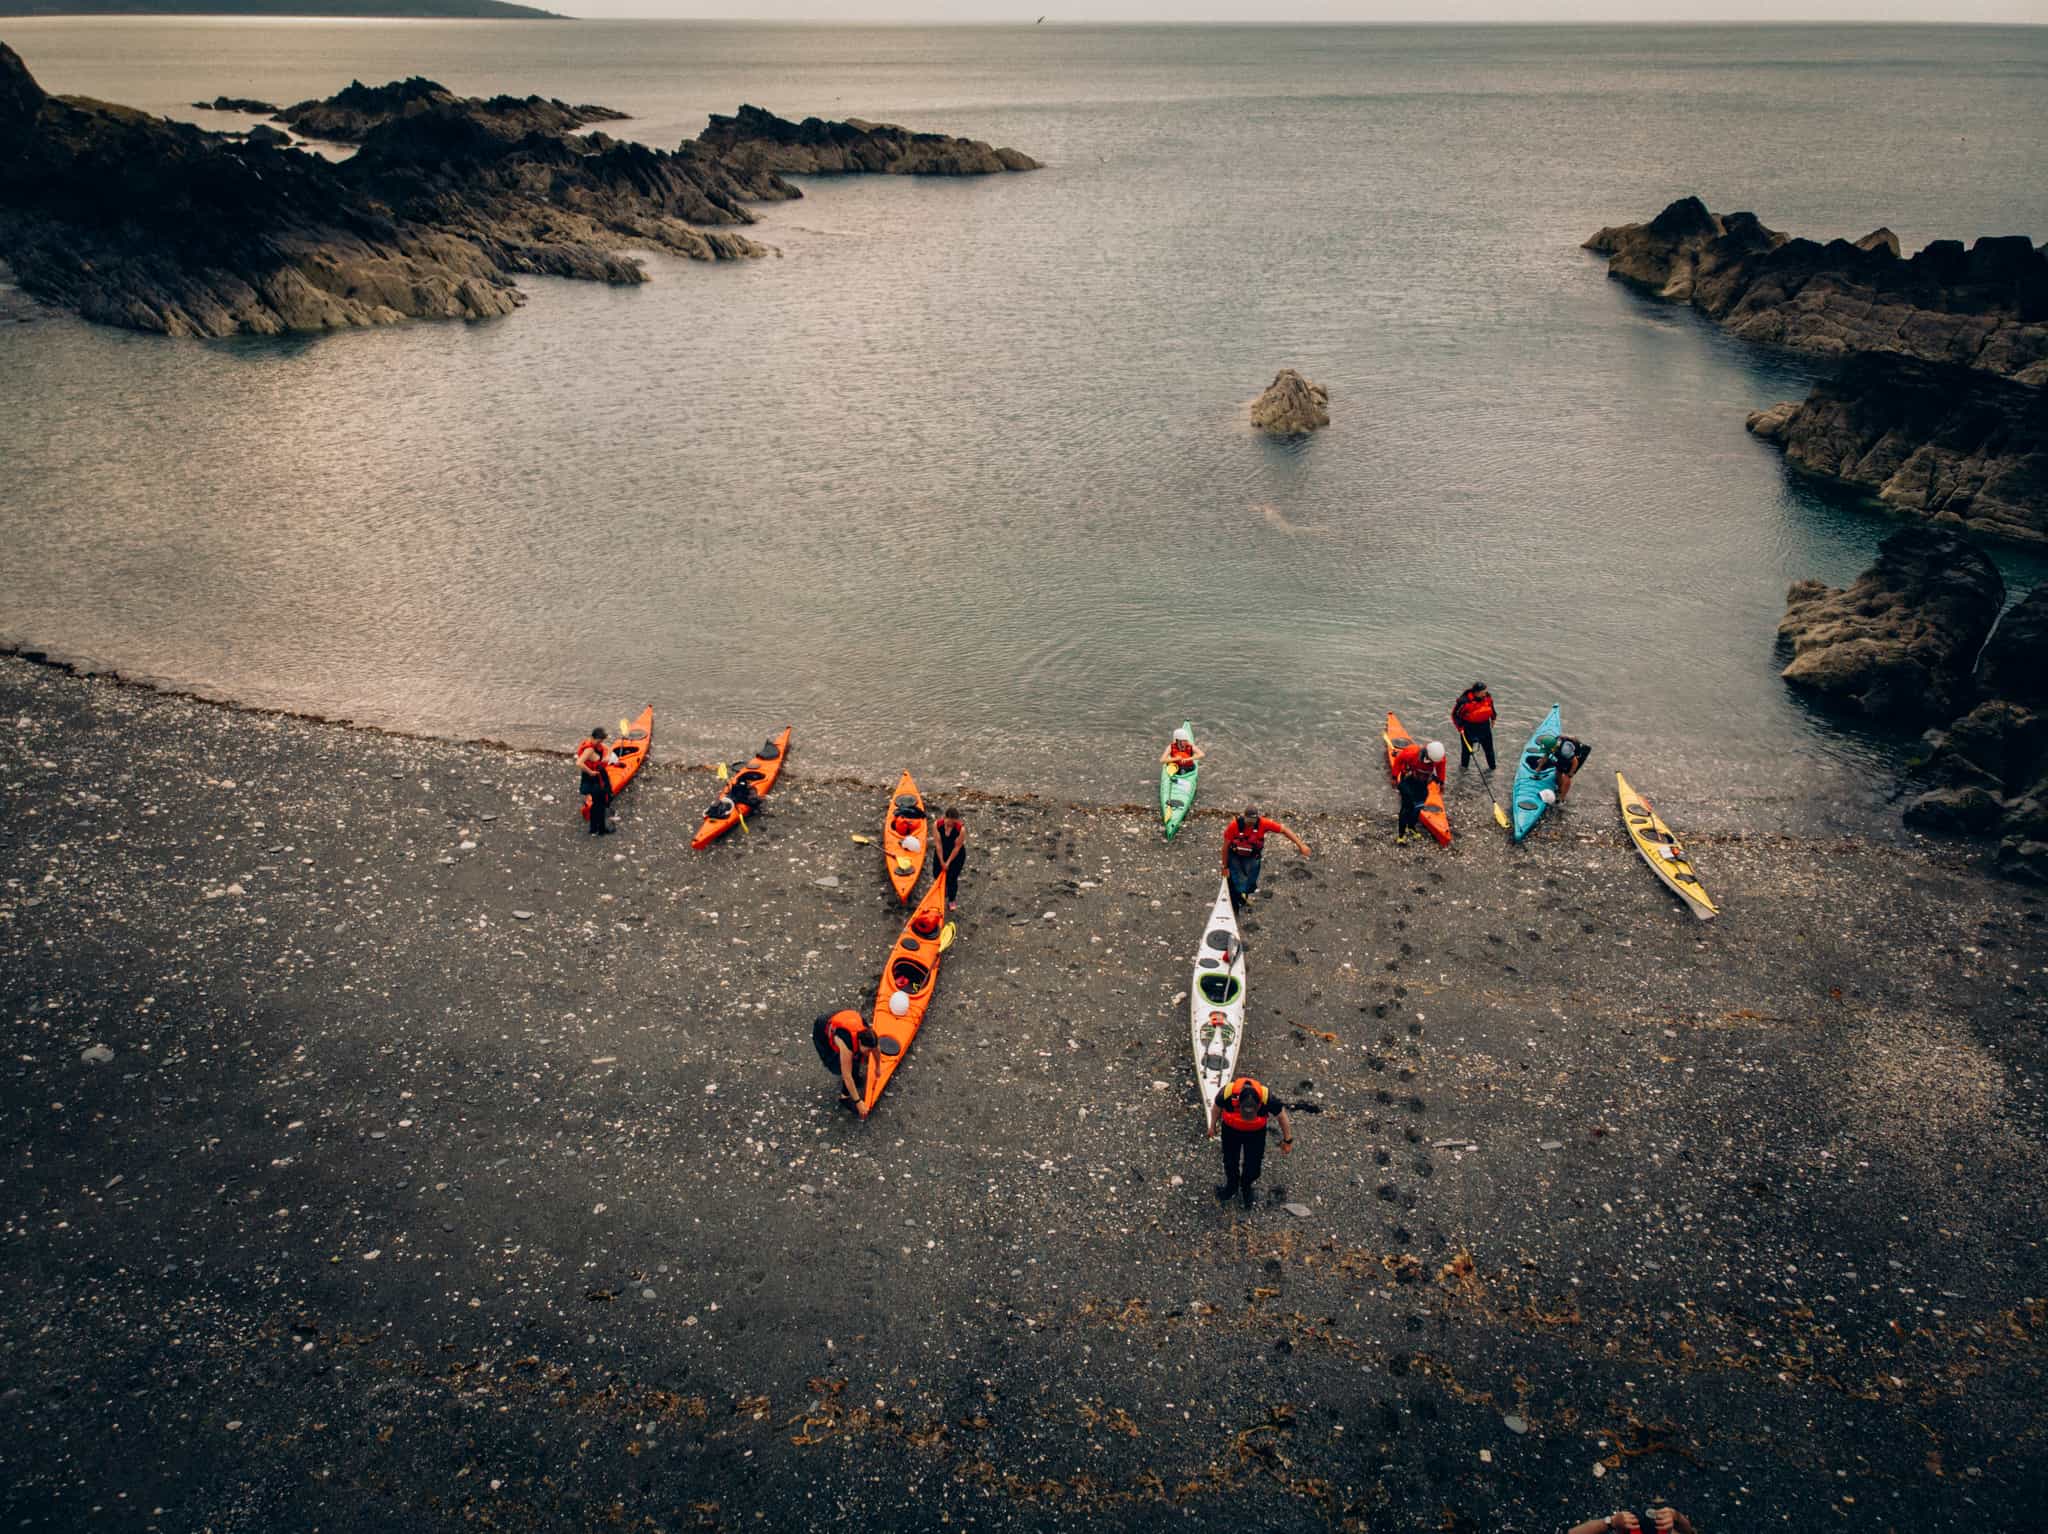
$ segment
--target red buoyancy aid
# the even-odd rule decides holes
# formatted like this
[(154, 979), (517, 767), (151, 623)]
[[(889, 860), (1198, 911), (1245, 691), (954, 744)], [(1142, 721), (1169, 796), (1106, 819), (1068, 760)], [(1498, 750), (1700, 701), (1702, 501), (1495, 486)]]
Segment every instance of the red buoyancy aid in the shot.
[(1408, 744), (1395, 752), (1393, 760), (1394, 775), (1397, 779), (1410, 773), (1426, 771), (1424, 748), (1418, 743), (1411, 740)]
[(1192, 742), (1175, 740), (1169, 744), (1169, 755), (1174, 762), (1185, 763), (1193, 761), (1195, 748)]
[(1455, 705), (1452, 716), (1455, 723), (1461, 727), (1490, 723), (1497, 716), (1493, 700), (1489, 693), (1475, 693), (1469, 690), (1460, 696)]
[[(1219, 1118), (1221, 1123), (1230, 1128), (1242, 1132), (1255, 1132), (1263, 1130), (1267, 1122), (1266, 1106), (1269, 1096), (1267, 1089), (1253, 1078), (1238, 1078), (1229, 1084), (1219, 1099), (1220, 1109)], [(1257, 1100), (1256, 1116), (1246, 1116), (1243, 1111), (1243, 1097), (1244, 1092), (1256, 1093)]]
[(861, 1048), (860, 1035), (865, 1026), (862, 1016), (856, 1009), (842, 1009), (827, 1020), (826, 1031), (828, 1042), (843, 1042), (851, 1053), (858, 1054)]
[(1256, 856), (1262, 854), (1265, 838), (1272, 823), (1263, 817), (1250, 829), (1243, 828), (1235, 815), (1226, 822), (1224, 845), (1226, 852), (1235, 852)]
[[(603, 762), (606, 752), (605, 744), (587, 736), (575, 749), (575, 758), (582, 771), (592, 773), (602, 770)], [(595, 768), (588, 765), (584, 759), (588, 752), (595, 752), (599, 765)]]

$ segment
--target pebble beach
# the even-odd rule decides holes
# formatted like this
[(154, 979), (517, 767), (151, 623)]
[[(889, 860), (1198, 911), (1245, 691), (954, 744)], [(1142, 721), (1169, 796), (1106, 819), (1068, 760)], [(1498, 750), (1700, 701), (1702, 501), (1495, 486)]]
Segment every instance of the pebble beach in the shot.
[(1711, 1527), (1965, 1528), (2024, 1505), (2041, 1486), (2043, 949), (2040, 896), (1988, 876), (1978, 855), (1915, 839), (1710, 834), (1688, 845), (1724, 916), (1698, 924), (1651, 878), (1622, 833), (1604, 760), (1524, 848), (1493, 831), (1477, 774), (1451, 777), (1452, 849), (1392, 845), (1393, 792), (1371, 776), (1355, 814), (1298, 815), (1266, 796), (1315, 854), (1273, 843), (1247, 929), (1250, 1004), (1242, 1065), (1293, 1105), (1295, 1152), (1268, 1154), (1258, 1209), (1218, 1206), (1187, 1050), (1187, 965), (1217, 883), (1218, 794), (1169, 845), (1149, 809), (953, 791), (972, 838), (958, 934), (915, 1047), (866, 1123), (839, 1108), (808, 1036), (816, 1013), (867, 1005), (901, 917), (873, 846), (890, 782), (810, 776), (798, 723), (787, 772), (752, 827), (696, 854), (687, 845), (714, 778), (655, 749), (605, 841), (582, 835), (567, 756), (397, 736), (204, 702), (0, 658), (0, 998), (7, 1023), (0, 1507), (23, 1529), (1065, 1527), (1102, 1515), (1141, 1530), (1257, 1511), (1261, 1528), (1540, 1529), (1668, 1499)]

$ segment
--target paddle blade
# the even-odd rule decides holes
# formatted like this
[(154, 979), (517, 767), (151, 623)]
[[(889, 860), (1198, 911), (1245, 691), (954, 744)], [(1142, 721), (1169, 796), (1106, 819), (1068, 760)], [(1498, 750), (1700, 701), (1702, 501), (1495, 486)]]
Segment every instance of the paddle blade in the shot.
[(872, 838), (858, 833), (854, 833), (849, 837), (853, 843), (864, 846), (872, 845)]
[(630, 721), (624, 718), (620, 718), (618, 725), (618, 733), (621, 738), (626, 737), (630, 732)]
[(938, 939), (938, 946), (940, 953), (946, 951), (954, 942), (957, 930), (955, 923), (949, 921), (943, 927)]
[(896, 861), (896, 869), (902, 873), (908, 873), (912, 871), (913, 865), (912, 860), (907, 856), (899, 855)]
[(1509, 828), (1510, 822), (1504, 810), (1496, 801), (1493, 805), (1493, 814), (1498, 826), (1504, 829)]
[(717, 780), (722, 783), (727, 781), (729, 777), (729, 770), (726, 764), (722, 761), (716, 764), (715, 772)]

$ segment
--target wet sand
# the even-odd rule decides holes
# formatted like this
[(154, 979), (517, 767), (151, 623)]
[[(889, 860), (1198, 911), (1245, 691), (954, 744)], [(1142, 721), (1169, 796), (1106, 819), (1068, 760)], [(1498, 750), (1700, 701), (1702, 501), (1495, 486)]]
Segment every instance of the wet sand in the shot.
[(1451, 782), (1455, 848), (1392, 847), (1393, 795), (1370, 777), (1360, 815), (1292, 817), (1315, 857), (1273, 843), (1251, 924), (1247, 1069), (1300, 1106), (1291, 1158), (1273, 1142), (1256, 1212), (1216, 1204), (1185, 1040), (1187, 964), (1216, 885), (1217, 793), (1171, 846), (1145, 810), (961, 795), (973, 842), (960, 930), (918, 1043), (866, 1124), (839, 1110), (808, 1040), (813, 1014), (870, 1000), (900, 916), (872, 846), (887, 787), (807, 776), (800, 722), (787, 773), (752, 830), (695, 854), (686, 845), (712, 780), (660, 755), (621, 802), (619, 837), (581, 835), (566, 758), (387, 736), (167, 696), (0, 658), (0, 992), (8, 1025), (0, 1519), (36, 1529), (1055, 1528), (1100, 1515), (1139, 1530), (1228, 1517), (1244, 1528), (1543, 1529), (1668, 1497), (1711, 1528), (1963, 1529), (2031, 1506), (2043, 1487), (2043, 952), (2040, 899), (1936, 843), (1713, 836), (1692, 849), (1725, 917), (1695, 924), (1629, 849), (1599, 760), (1552, 826), (1518, 850), (1493, 831), (1476, 774)]

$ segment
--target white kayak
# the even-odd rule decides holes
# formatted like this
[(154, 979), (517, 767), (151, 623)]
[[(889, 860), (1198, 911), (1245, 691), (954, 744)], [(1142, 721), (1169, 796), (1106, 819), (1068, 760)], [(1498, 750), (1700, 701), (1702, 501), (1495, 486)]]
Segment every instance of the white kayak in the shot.
[(1197, 1079), (1205, 1114), (1205, 1132), (1214, 1125), (1216, 1098), (1234, 1077), (1243, 1034), (1246, 994), (1246, 971), (1244, 948), (1232, 906), (1227, 880), (1222, 880), (1216, 904), (1209, 915), (1195, 963), (1189, 995), (1192, 1045)]

